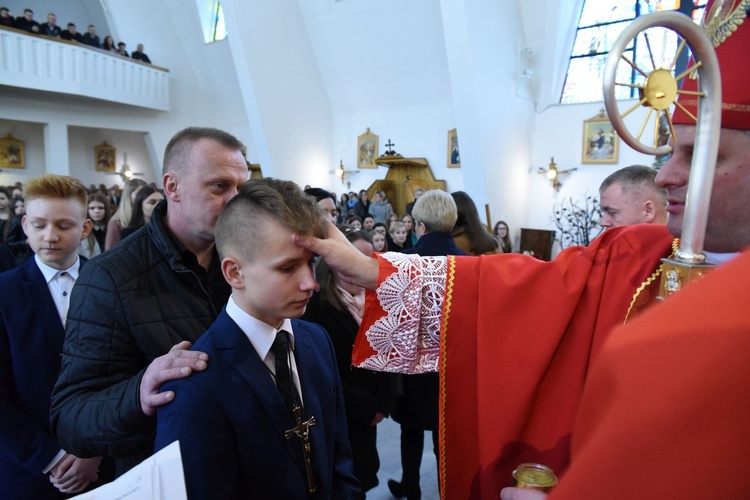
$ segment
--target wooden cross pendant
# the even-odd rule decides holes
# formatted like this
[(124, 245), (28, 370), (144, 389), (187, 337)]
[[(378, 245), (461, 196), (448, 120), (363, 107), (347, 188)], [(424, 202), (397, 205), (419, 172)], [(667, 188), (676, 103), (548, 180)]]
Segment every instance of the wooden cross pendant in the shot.
[(312, 464), (311, 450), (309, 428), (315, 425), (315, 417), (311, 416), (308, 420), (303, 422), (301, 416), (301, 407), (295, 403), (293, 410), (296, 425), (293, 429), (285, 431), (284, 435), (287, 440), (291, 439), (295, 435), (300, 438), (304, 457), (308, 486), (308, 490), (310, 494), (314, 493), (317, 489), (315, 482)]

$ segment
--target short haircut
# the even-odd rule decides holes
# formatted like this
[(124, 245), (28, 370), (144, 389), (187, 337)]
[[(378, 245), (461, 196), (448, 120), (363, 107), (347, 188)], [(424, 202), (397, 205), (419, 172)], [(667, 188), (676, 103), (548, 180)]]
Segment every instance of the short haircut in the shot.
[(92, 24), (90, 24), (89, 23), (88, 28), (94, 28), (96, 27)]
[(34, 13), (32, 9), (27, 8), (23, 10), (24, 14), (28, 12), (29, 13), (33, 14)]
[(82, 215), (87, 219), (87, 213), (88, 197), (86, 188), (80, 180), (72, 177), (53, 174), (48, 174), (33, 178), (27, 181), (24, 187), (24, 196), (27, 206), (32, 201), (39, 198), (70, 199), (77, 201), (80, 205), (82, 209)]
[(430, 190), (425, 192), (422, 196), (418, 198), (413, 208), (412, 213), (415, 223), (419, 222), (423, 223), (427, 232), (436, 232), (451, 233), (455, 225), (457, 218), (457, 209), (456, 204), (452, 196), (447, 192), (440, 190)]
[(231, 134), (215, 128), (195, 127), (189, 127), (180, 131), (171, 138), (165, 149), (162, 174), (169, 172), (179, 172), (188, 161), (190, 154), (195, 143), (202, 139), (207, 139), (215, 141), (219, 143), (228, 149), (240, 151), (244, 148), (244, 144)]
[(68, 28), (72, 27), (76, 27), (77, 26), (73, 23), (71, 22), (70, 21), (67, 25)]
[(267, 220), (273, 220), (295, 233), (303, 235), (313, 235), (319, 238), (325, 237), (328, 220), (325, 213), (311, 196), (307, 195), (293, 182), (269, 178), (248, 180), (239, 188), (239, 194), (229, 201), (218, 219), (215, 232), (217, 249), (222, 259), (226, 256), (229, 250), (241, 251), (241, 257), (250, 262), (258, 249), (267, 242), (263, 233)]
[(608, 176), (602, 183), (599, 189), (602, 192), (614, 184), (618, 184), (624, 192), (628, 192), (639, 191), (644, 189), (649, 190), (659, 197), (658, 201), (665, 206), (667, 202), (666, 194), (666, 190), (658, 187), (655, 182), (657, 171), (651, 167), (639, 165), (632, 165), (616, 171)]

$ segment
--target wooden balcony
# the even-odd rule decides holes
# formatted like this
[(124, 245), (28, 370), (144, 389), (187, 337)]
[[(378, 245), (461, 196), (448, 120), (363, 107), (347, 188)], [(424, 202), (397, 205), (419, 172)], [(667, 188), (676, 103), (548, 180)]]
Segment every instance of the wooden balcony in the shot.
[(164, 111), (169, 111), (169, 70), (147, 64), (80, 44), (43, 36), (30, 35), (18, 30), (0, 27), (0, 85), (80, 96)]

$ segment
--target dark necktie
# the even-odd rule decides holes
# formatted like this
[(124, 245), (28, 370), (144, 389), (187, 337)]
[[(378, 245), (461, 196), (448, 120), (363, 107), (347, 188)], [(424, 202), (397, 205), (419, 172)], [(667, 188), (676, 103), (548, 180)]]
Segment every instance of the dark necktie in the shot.
[(293, 412), (295, 405), (300, 406), (297, 390), (291, 376), (291, 367), (289, 361), (289, 343), (288, 332), (282, 330), (278, 332), (271, 348), (275, 358), (275, 378), (278, 389), (290, 412)]

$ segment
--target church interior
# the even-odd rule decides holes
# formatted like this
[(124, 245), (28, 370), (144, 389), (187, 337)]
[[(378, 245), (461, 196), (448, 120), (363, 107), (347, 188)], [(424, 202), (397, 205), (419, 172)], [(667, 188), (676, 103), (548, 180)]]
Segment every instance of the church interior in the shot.
[[(388, 175), (388, 166), (371, 162), (360, 166), (359, 138), (368, 133), (377, 137), (368, 155), (379, 158), (389, 150), (429, 167), (432, 178), (443, 182), (447, 191), (467, 191), (490, 226), (499, 220), (506, 220), (517, 252), (521, 228), (555, 230), (552, 215), (555, 204), (596, 194), (600, 182), (613, 171), (631, 164), (653, 165), (654, 158), (634, 151), (622, 142), (614, 161), (595, 163), (583, 162), (584, 121), (598, 116), (603, 107), (600, 82), (590, 82), (588, 102), (560, 104), (583, 0), (495, 1), (412, 0), (277, 0), (273, 2), (221, 1), (227, 38), (207, 43), (213, 33), (217, 2), (213, 0), (75, 0), (70, 2), (10, 0), (4, 3), (15, 16), (30, 6), (41, 23), (49, 12), (55, 12), (60, 26), (74, 21), (81, 32), (92, 23), (100, 36), (126, 42), (131, 52), (141, 43), (154, 65), (150, 66), (66, 44), (3, 30), (0, 39), (0, 134), (24, 141), (25, 169), (0, 168), (0, 185), (11, 185), (47, 172), (73, 175), (88, 184), (123, 185), (125, 167), (148, 182), (159, 182), (163, 149), (173, 133), (187, 126), (210, 126), (230, 131), (247, 145), (247, 161), (264, 176), (278, 177), (340, 193), (371, 188)], [(95, 148), (104, 144), (114, 147), (113, 172), (96, 169)], [(421, 180), (405, 175), (397, 187), (406, 201)], [(557, 189), (539, 169), (547, 170), (552, 158), (561, 172)], [(451, 164), (450, 131), (460, 143), (460, 162)], [(640, 110), (628, 117), (637, 124)], [(638, 102), (625, 100), (622, 109)]]

